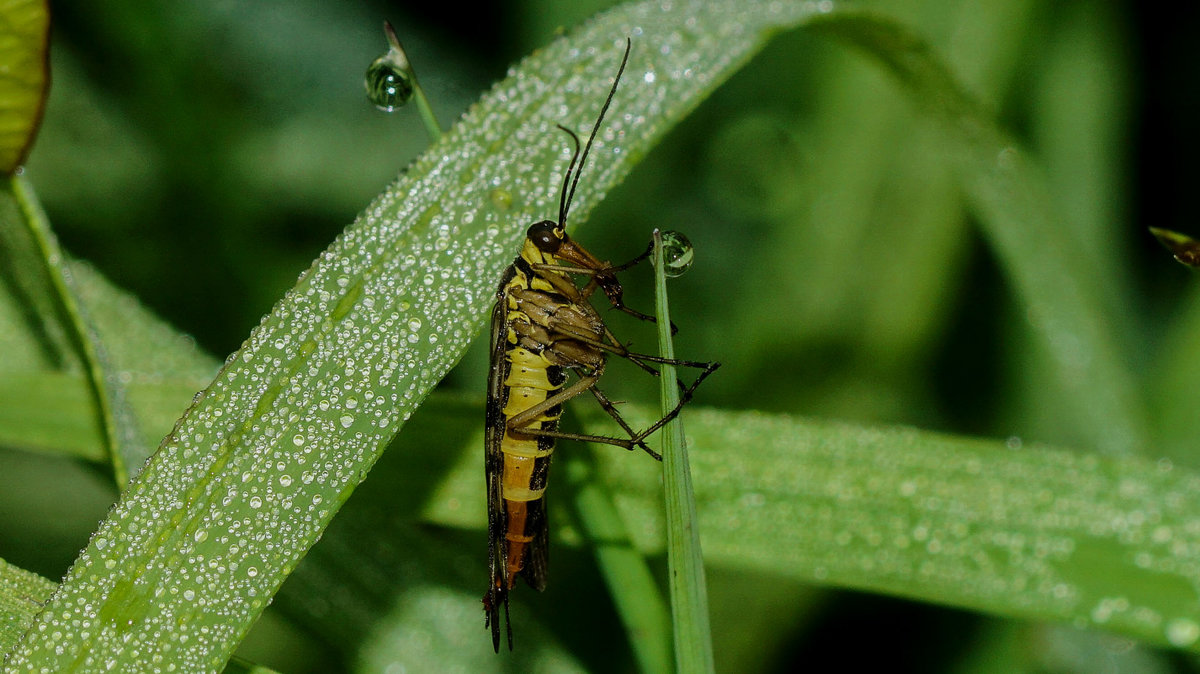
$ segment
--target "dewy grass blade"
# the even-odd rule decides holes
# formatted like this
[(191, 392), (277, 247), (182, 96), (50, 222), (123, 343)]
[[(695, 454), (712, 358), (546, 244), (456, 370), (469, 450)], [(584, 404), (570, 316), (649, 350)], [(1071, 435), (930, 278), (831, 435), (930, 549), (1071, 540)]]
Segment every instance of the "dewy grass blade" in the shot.
[[(669, 584), (672, 609), (676, 662), (676, 670), (680, 672), (713, 672), (714, 666), (707, 594), (694, 497), (681, 416), (676, 417), (661, 429), (665, 500)], [(654, 230), (654, 255), (656, 315), (659, 336), (660, 356), (674, 360), (661, 231)], [(675, 409), (679, 401), (676, 368), (665, 363), (661, 368), (660, 382), (663, 414)]]
[[(960, 437), (901, 427), (863, 427), (751, 411), (735, 412), (698, 408), (686, 410), (690, 455), (708, 563), (802, 582), (892, 595), (1004, 617), (1102, 630), (1154, 645), (1200, 651), (1200, 602), (1192, 589), (1200, 580), (1200, 532), (1193, 526), (1200, 508), (1200, 473), (1165, 461), (1107, 457), (1019, 442)], [(664, 525), (657, 481), (627, 469), (619, 456), (600, 455), (596, 468), (602, 484), (615, 493), (623, 519), (640, 523), (631, 531), (638, 549), (649, 555), (661, 553)]]
[(264, 319), (183, 416), (83, 550), (56, 593), (5, 662), (12, 671), (88, 669), (218, 671), (278, 589), (422, 399), (460, 357), (481, 326), (501, 271), (509, 263), (528, 224), (551, 215), (557, 195), (547, 176), (561, 175), (566, 149), (553, 126), (583, 127), (594, 115), (592, 103), (606, 91), (626, 36), (636, 44), (628, 65), (638, 86), (624, 90), (616, 116), (593, 152), (586, 186), (581, 183), (573, 212), (578, 223), (661, 137), (780, 29), (797, 26), (834, 7), (833, 3), (647, 2), (618, 6), (530, 56), (476, 105), (347, 228)]
[(0, 653), (6, 652), (16, 641), (28, 626), (32, 624), (34, 618), (56, 587), (54, 583), (36, 574), (12, 565), (0, 558)]

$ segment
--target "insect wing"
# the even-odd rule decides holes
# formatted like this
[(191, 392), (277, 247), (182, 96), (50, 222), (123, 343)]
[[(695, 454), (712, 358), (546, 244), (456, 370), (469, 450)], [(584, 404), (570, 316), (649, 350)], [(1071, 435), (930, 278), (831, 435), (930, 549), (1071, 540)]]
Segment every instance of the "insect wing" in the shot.
[(528, 510), (527, 515), (528, 529), (533, 537), (526, 547), (524, 565), (520, 574), (531, 587), (540, 592), (546, 588), (549, 541), (548, 521), (546, 514), (546, 501), (544, 497), (526, 504)]
[(505, 578), (507, 547), (505, 543), (506, 517), (502, 494), (503, 455), (501, 445), (505, 430), (505, 419), (503, 415), (503, 384), (506, 368), (505, 354), (507, 343), (507, 303), (502, 294), (493, 310), (491, 330), (491, 354), (486, 405), (485, 442), (485, 470), (487, 489), (490, 585), (484, 599), (487, 624), (491, 629), (494, 648), (498, 653), (500, 641), (500, 611), (503, 604), (507, 629), (507, 639), (510, 651), (512, 647), (511, 625), (508, 621), (508, 590)]

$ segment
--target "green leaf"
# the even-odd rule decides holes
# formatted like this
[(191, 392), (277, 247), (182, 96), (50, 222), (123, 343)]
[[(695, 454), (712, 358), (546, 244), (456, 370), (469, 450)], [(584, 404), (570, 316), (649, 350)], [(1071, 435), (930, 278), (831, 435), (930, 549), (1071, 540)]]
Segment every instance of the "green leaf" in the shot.
[[(11, 349), (0, 372), (15, 376), (0, 378), (0, 397), (19, 398), (22, 394), (20, 384), (32, 374), (78, 376), (85, 385), (95, 410), (91, 415), (98, 430), (93, 435), (111, 463), (118, 485), (128, 478), (130, 467), (138, 467), (151, 453), (125, 400), (125, 382), (114, 374), (107, 355), (79, 297), (68, 257), (62, 252), (28, 183), (20, 176), (6, 178), (0, 189), (0, 258), (6, 262), (0, 270), (0, 314), (7, 314), (11, 322), (0, 335), (0, 341)], [(15, 428), (34, 431), (27, 438), (21, 429), (9, 434), (11, 442), (46, 449), (50, 443), (63, 442), (66, 450), (94, 458), (94, 450), (82, 433), (68, 433), (69, 438), (52, 431), (53, 438), (44, 436), (35, 417), (29, 425), (19, 421)], [(60, 378), (54, 382), (40, 382), (42, 391), (64, 381)]]
[(86, 378), (78, 373), (61, 373), (50, 371), (32, 373), (6, 372), (0, 378), (0, 445), (34, 451), (70, 456), (94, 462), (100, 462), (108, 458), (102, 432), (97, 424), (94, 401)]
[(635, 40), (629, 79), (613, 103), (619, 109), (595, 148), (572, 213), (576, 223), (666, 131), (757, 49), (770, 31), (803, 22), (817, 12), (817, 4), (639, 4), (617, 8), (530, 57), (473, 108), (337, 239), (230, 359), (133, 482), (81, 555), (36, 625), (9, 656), (13, 670), (112, 667), (129, 670), (176, 667), (184, 671), (213, 671), (225, 664), (233, 648), (411, 412), (467, 347), (491, 300), (491, 289), (530, 222), (552, 215), (567, 145), (553, 125), (583, 128), (596, 114), (628, 34)]
[(7, 651), (32, 623), (35, 615), (39, 612), (54, 590), (56, 586), (53, 582), (14, 566), (0, 558), (0, 651)]
[[(0, 652), (8, 650), (32, 623), (35, 616), (41, 610), (57, 586), (51, 581), (12, 565), (0, 558)], [(275, 670), (250, 663), (235, 656), (224, 670), (227, 674), (272, 674)]]
[[(81, 364), (62, 335), (63, 327), (54, 322), (34, 321), (34, 315), (53, 316), (53, 300), (44, 293), (20, 293), (14, 284), (0, 282), (0, 348), (7, 356), (0, 365), (0, 445), (100, 462), (107, 458), (104, 432), (98, 421), (96, 400)], [(134, 297), (116, 288), (87, 264), (72, 261), (63, 267), (71, 279), (71, 286), (88, 315), (93, 336), (104, 348), (108, 379), (122, 383), (126, 401), (136, 417), (143, 452), (158, 445), (198, 390), (210, 381), (219, 363), (199, 350), (193, 340), (180, 334), (142, 306)], [(17, 257), (10, 268), (26, 272), (11, 276), (29, 281), (31, 260)], [(140, 465), (148, 454), (127, 456), (131, 465)], [(14, 248), (3, 244), (0, 249), (11, 252)]]
[[(1192, 523), (1200, 502), (1200, 474), (1166, 462), (1082, 454), (1041, 446), (952, 436), (906, 428), (870, 428), (753, 412), (734, 412), (688, 407), (687, 434), (704, 555), (708, 569), (763, 573), (773, 578), (884, 593), (996, 615), (1104, 629), (1149, 643), (1200, 650), (1200, 596), (1192, 588), (1200, 579), (1200, 533)], [(638, 551), (651, 557), (665, 554), (665, 523), (658, 470), (620, 450), (598, 451), (593, 487), (613, 494), (621, 521), (639, 523), (628, 530)], [(456, 448), (461, 461), (429, 495), (424, 517), (441, 525), (479, 529), (484, 506), (477, 466), (479, 437), (424, 437), (407, 442)], [(360, 534), (370, 529), (390, 541), (395, 525), (377, 516), (357, 523), (358, 537), (341, 537), (345, 557), (367, 557), (379, 545)], [(476, 404), (464, 415), (459, 401), (437, 396), (421, 412), (461, 418), (481, 414)], [(654, 411), (628, 404), (621, 411), (634, 427), (654, 420)], [(586, 432), (604, 432), (612, 426), (606, 416), (595, 410), (587, 416)], [(386, 588), (351, 582), (352, 591), (378, 593)], [(719, 650), (723, 616), (714, 617), (714, 635)], [(416, 487), (402, 482), (393, 487), (400, 492)]]
[(32, 142), (41, 119), (49, 80), (48, 66), (49, 14), (47, 4), (40, 0), (0, 0), (0, 23), (3, 32), (0, 37), (0, 63), (5, 65), (0, 71), (0, 173), (12, 174), (22, 162)]
[[(1200, 474), (1163, 462), (1084, 455), (1048, 448), (947, 436), (904, 428), (873, 429), (754, 413), (732, 413), (689, 409), (688, 432), (704, 552), (709, 565), (760, 570), (805, 581), (875, 591), (1008, 616), (1102, 628), (1156, 644), (1200, 650), (1200, 597), (1194, 589), (1200, 578), (1200, 534), (1192, 524), (1200, 503)], [(600, 467), (627, 520), (647, 523), (634, 531), (639, 547), (650, 555), (662, 550), (663, 526), (655, 476), (646, 471), (634, 471), (616, 455)]]

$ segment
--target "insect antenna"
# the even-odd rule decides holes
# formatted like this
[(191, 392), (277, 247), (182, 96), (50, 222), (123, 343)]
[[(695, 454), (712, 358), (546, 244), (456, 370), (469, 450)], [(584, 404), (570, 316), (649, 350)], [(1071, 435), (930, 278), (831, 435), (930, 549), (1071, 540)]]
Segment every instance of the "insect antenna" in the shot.
[(560, 193), (560, 203), (558, 223), (565, 228), (565, 221), (569, 207), (568, 202), (568, 186), (571, 181), (572, 174), (576, 166), (577, 161), (580, 155), (580, 141), (578, 135), (566, 127), (561, 124), (556, 124), (557, 127), (569, 135), (572, 139), (574, 143), (574, 151), (567, 170), (564, 175)]
[[(627, 36), (626, 47), (622, 61), (609, 93), (590, 134), (579, 160), (578, 168), (571, 182), (569, 191), (565, 192), (566, 197), (564, 202), (560, 197), (560, 215), (559, 224), (565, 228), (566, 224), (566, 218), (588, 155), (606, 113), (610, 106), (627, 63), (631, 49), (631, 41)], [(567, 174), (564, 179), (564, 191), (566, 187), (567, 179), (571, 178), (570, 169), (575, 163), (573, 158)], [(572, 132), (564, 128), (575, 139), (576, 147), (578, 153), (578, 137)]]

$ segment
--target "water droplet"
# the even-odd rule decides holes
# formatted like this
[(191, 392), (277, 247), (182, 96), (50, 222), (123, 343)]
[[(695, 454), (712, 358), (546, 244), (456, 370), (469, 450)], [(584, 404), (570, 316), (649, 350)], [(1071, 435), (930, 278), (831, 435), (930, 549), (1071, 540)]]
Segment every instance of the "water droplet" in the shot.
[(374, 60), (368, 67), (364, 76), (364, 84), (368, 98), (379, 109), (386, 112), (391, 112), (407, 103), (413, 96), (413, 86), (412, 77), (408, 70), (397, 62), (395, 49)]
[(284, 487), (290, 486), (293, 482), (293, 478), (289, 475), (284, 474), (280, 476), (279, 481), (280, 485)]
[(495, 188), (489, 191), (489, 199), (493, 206), (499, 210), (506, 211), (511, 208), (513, 201), (512, 194), (508, 191), (501, 188)]
[(413, 88), (409, 75), (403, 71), (396, 68), (385, 56), (378, 59), (371, 64), (366, 73), (364, 82), (369, 100), (381, 110), (387, 112), (391, 112), (408, 102), (412, 98)]
[(667, 277), (674, 278), (685, 274), (694, 262), (694, 250), (692, 245), (685, 235), (677, 231), (669, 230), (661, 233), (664, 267), (664, 273)]
[(1195, 643), (1200, 636), (1200, 626), (1195, 621), (1185, 618), (1177, 618), (1168, 622), (1166, 626), (1166, 635), (1169, 642), (1178, 647), (1185, 647), (1190, 646)]

